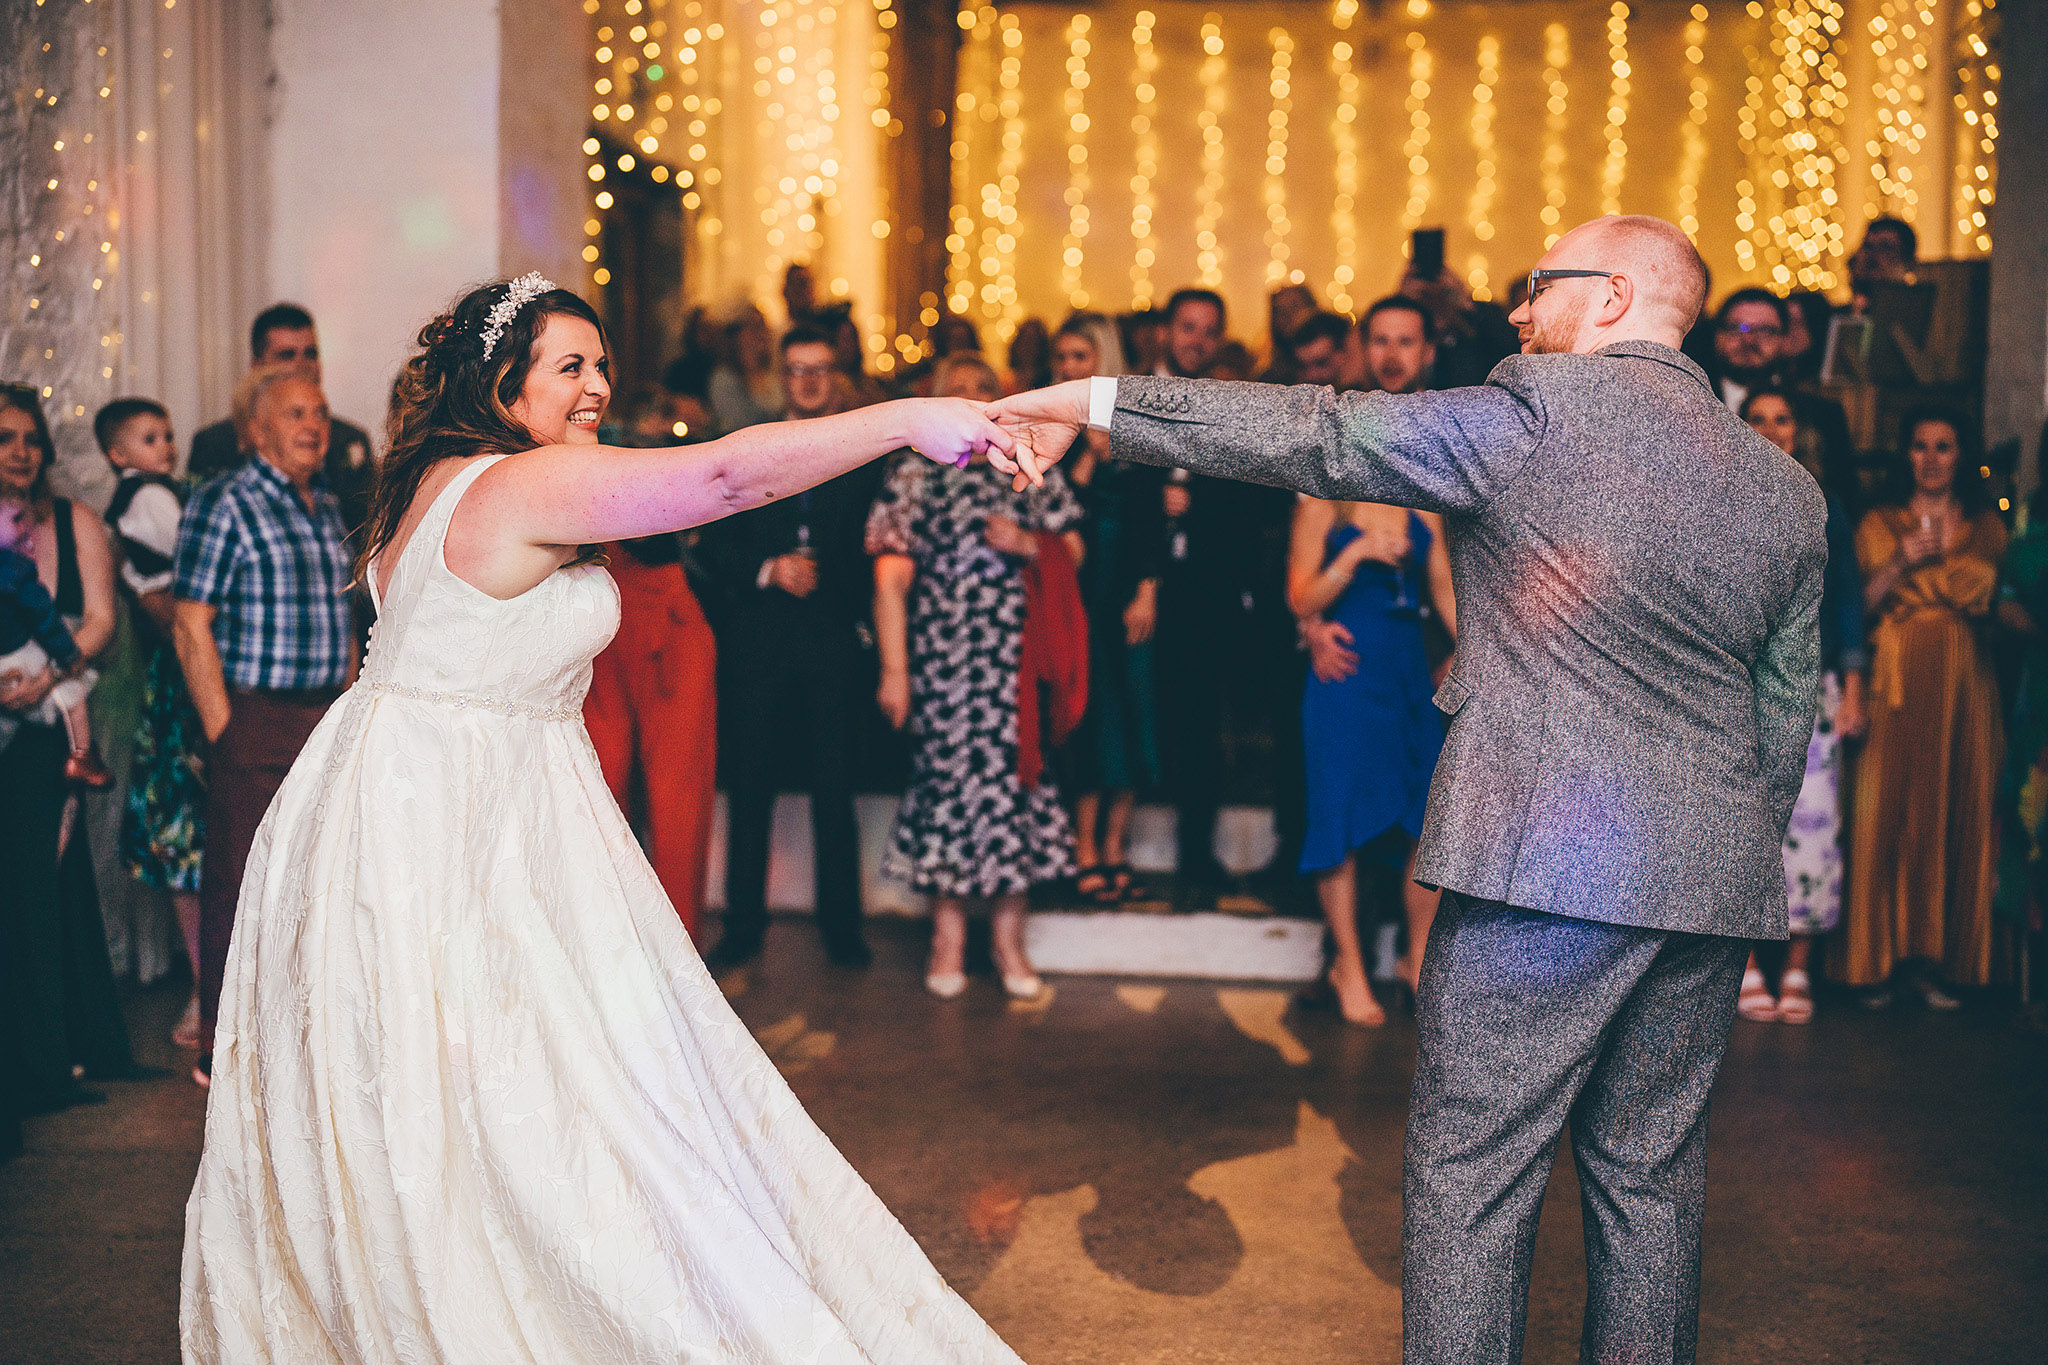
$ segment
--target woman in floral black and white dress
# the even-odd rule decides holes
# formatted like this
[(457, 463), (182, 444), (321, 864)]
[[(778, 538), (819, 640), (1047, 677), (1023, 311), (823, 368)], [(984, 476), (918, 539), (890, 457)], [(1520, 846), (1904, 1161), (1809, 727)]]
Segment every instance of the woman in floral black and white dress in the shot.
[[(1042, 988), (1023, 949), (1023, 915), (1032, 884), (1072, 874), (1071, 829), (1049, 771), (1027, 792), (1018, 777), (1018, 677), (1026, 605), (1023, 568), (1038, 551), (1038, 532), (1063, 533), (1070, 552), (1080, 558), (1079, 504), (1067, 484), (1049, 474), (1043, 487), (1015, 493), (1008, 478), (979, 458), (963, 470), (905, 459), (896, 466), (870, 514), (866, 544), (877, 558), (875, 615), (882, 662), (880, 704), (894, 726), (909, 725), (914, 745), (912, 777), (894, 826), (884, 871), (934, 898), (934, 938), (926, 985), (944, 998), (964, 990), (965, 902), (993, 901), (993, 949), (1007, 990), (1027, 999)], [(978, 355), (943, 360), (934, 376), (932, 394), (994, 401), (1002, 392), (994, 373)]]

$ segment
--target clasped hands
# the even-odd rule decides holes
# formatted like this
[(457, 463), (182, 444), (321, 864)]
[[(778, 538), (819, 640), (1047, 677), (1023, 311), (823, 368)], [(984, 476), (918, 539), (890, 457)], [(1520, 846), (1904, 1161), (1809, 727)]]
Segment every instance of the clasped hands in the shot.
[(964, 466), (975, 454), (984, 454), (996, 469), (1012, 476), (1015, 490), (1042, 485), (1045, 473), (1067, 452), (1087, 424), (1089, 383), (1080, 379), (1009, 397), (984, 406), (959, 399), (931, 399), (913, 403), (908, 444), (936, 462)]
[(990, 451), (990, 460), (999, 470), (1012, 474), (1015, 490), (1042, 485), (1045, 473), (1070, 449), (1086, 426), (1089, 408), (1089, 380), (1070, 381), (1008, 397), (988, 406), (985, 412), (1015, 443), (1009, 452)]

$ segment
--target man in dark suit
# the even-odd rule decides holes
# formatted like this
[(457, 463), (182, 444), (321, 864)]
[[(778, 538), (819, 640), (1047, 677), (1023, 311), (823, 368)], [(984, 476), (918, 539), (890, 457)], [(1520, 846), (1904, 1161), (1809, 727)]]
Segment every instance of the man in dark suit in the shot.
[[(885, 470), (880, 462), (795, 495), (707, 527), (700, 548), (724, 595), (719, 648), (727, 663), (725, 694), (728, 824), (725, 921), (722, 936), (705, 961), (719, 971), (758, 957), (767, 927), (766, 885), (778, 755), (789, 745), (807, 766), (814, 850), (815, 910), (826, 953), (834, 963), (864, 967), (871, 959), (864, 937), (853, 784), (855, 713), (869, 691), (858, 684), (861, 662), (857, 633), (872, 593), (871, 569), (862, 544), (866, 516)], [(788, 421), (817, 417), (837, 410), (832, 340), (818, 329), (798, 325), (782, 338)]]
[[(1242, 673), (1250, 626), (1243, 596), (1247, 541), (1243, 502), (1227, 481), (1173, 468), (1162, 490), (1167, 548), (1162, 569), (1154, 650), (1160, 677), (1173, 680), (1158, 690), (1157, 709), (1163, 776), (1175, 804), (1177, 824), (1176, 903), (1183, 908), (1209, 908), (1225, 876), (1213, 850), (1224, 768), (1226, 703)], [(1166, 305), (1167, 345), (1157, 372), (1187, 379), (1205, 376), (1215, 361), (1226, 337), (1227, 313), (1222, 297), (1210, 289), (1187, 288), (1176, 291)]]
[[(249, 333), (253, 370), (283, 369), (297, 374), (318, 386), (322, 383), (320, 351), (314, 320), (306, 310), (292, 303), (277, 303), (258, 314)], [(370, 436), (362, 429), (338, 417), (331, 419), (331, 432), (324, 467), (325, 476), (340, 505), (346, 532), (353, 538), (366, 520), (375, 456)], [(254, 449), (237, 431), (236, 420), (227, 417), (199, 430), (190, 444), (189, 475), (195, 483), (241, 468)]]
[(1713, 363), (1706, 368), (1717, 395), (1739, 414), (1750, 392), (1765, 386), (1783, 387), (1792, 394), (1795, 416), (1819, 444), (1819, 455), (1828, 489), (1850, 509), (1860, 508), (1863, 498), (1856, 471), (1856, 452), (1841, 403), (1801, 385), (1786, 371), (1791, 318), (1789, 301), (1762, 288), (1748, 287), (1732, 292), (1715, 312), (1713, 330)]
[(1445, 892), (1421, 967), (1416, 1078), (1404, 1157), (1404, 1358), (1417, 1363), (1518, 1361), (1538, 1212), (1558, 1141), (1568, 1122), (1585, 1198), (1588, 1281), (1582, 1360), (1687, 1363), (1695, 1358), (1708, 1096), (1725, 1048), (1749, 940), (1788, 932), (1781, 844), (1802, 779), (1817, 697), (1825, 505), (1811, 477), (1732, 414), (1678, 347), (1704, 302), (1704, 270), (1688, 238), (1662, 220), (1611, 216), (1573, 230), (1545, 255), (1514, 318), (1524, 345), (1480, 386), (1406, 396), (1134, 378), (1066, 385), (1006, 400), (994, 409), (1028, 444), (1018, 477), (1037, 477), (1085, 424), (1108, 427), (1117, 456), (1442, 513), (1461, 612), (1458, 659), (1436, 702), (1453, 720), (1431, 793), (1416, 878)]

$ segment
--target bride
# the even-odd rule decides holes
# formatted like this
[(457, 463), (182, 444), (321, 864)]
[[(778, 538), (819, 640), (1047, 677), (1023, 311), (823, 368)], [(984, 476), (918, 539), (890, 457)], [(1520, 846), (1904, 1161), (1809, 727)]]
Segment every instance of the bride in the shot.
[(905, 400), (796, 424), (765, 425), (687, 450), (602, 449), (596, 429), (609, 395), (603, 326), (577, 295), (532, 276), (475, 290), (426, 328), (404, 372), (364, 554), (379, 617), (364, 676), (326, 715), (269, 810), (248, 863), (223, 994), (203, 1158), (188, 1208), (180, 1308), (185, 1362), (382, 1365), (638, 1362), (1012, 1362), (1017, 1358), (945, 1283), (900, 1225), (806, 1115), (703, 968), (607, 789), (579, 717), (592, 659), (617, 628), (618, 596), (587, 546), (691, 527), (804, 489), (901, 446), (951, 464), (1012, 442), (968, 401)]

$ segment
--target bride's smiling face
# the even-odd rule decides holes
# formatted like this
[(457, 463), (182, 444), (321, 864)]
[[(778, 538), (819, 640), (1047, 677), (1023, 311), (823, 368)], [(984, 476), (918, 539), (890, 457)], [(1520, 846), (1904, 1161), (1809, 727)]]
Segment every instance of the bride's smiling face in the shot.
[(598, 329), (582, 318), (556, 313), (546, 319), (533, 347), (533, 358), (517, 399), (509, 406), (511, 414), (546, 444), (597, 444), (599, 423), (610, 396), (609, 365)]

